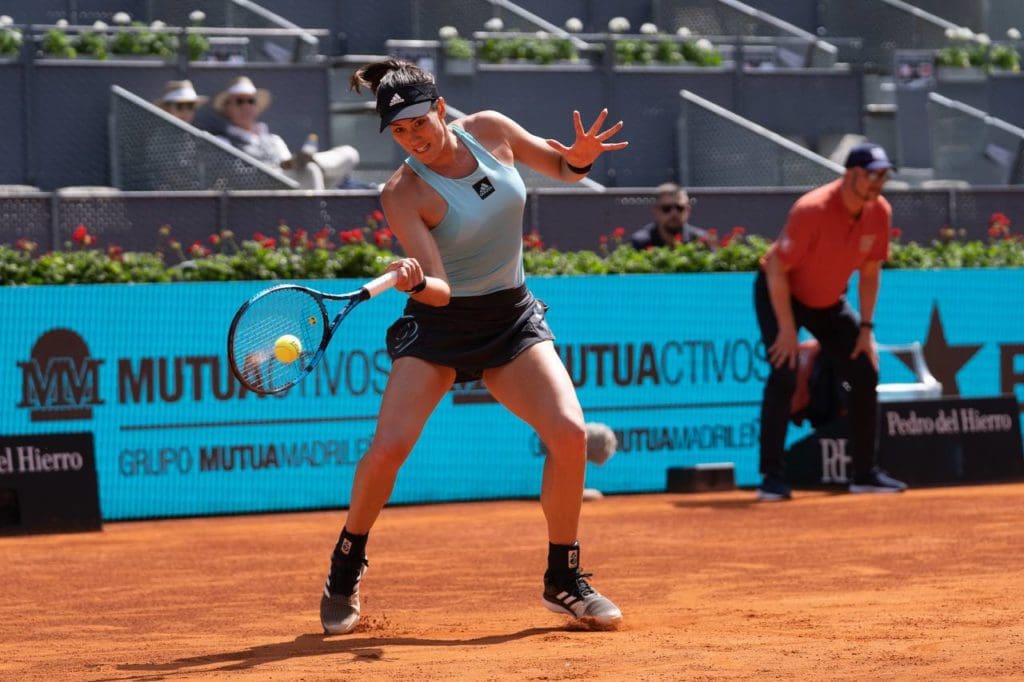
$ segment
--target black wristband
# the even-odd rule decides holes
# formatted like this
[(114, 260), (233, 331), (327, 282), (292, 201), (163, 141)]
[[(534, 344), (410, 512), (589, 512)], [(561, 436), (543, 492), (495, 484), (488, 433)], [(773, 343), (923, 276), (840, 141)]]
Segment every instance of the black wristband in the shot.
[(425, 289), (427, 285), (426, 276), (419, 283), (410, 289), (403, 292), (409, 294), (411, 295), (419, 293)]
[(591, 169), (594, 163), (591, 163), (584, 167), (578, 167), (573, 165), (566, 161), (566, 165), (568, 169), (577, 174), (586, 175)]
[(874, 323), (870, 321), (861, 321), (859, 325), (861, 328), (874, 329)]

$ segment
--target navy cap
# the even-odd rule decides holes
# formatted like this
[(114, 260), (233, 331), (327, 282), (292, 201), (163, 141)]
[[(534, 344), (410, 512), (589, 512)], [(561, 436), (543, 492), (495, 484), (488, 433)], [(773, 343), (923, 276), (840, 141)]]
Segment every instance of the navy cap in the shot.
[(380, 131), (383, 132), (386, 127), (395, 120), (410, 118), (416, 118), (424, 115), (430, 110), (431, 106), (439, 97), (436, 87), (433, 83), (416, 83), (404, 85), (392, 86), (381, 85), (376, 93), (377, 100), (376, 109), (381, 118)]
[(862, 167), (869, 171), (875, 171), (894, 168), (882, 146), (872, 143), (862, 143), (856, 145), (850, 149), (845, 164), (845, 168)]

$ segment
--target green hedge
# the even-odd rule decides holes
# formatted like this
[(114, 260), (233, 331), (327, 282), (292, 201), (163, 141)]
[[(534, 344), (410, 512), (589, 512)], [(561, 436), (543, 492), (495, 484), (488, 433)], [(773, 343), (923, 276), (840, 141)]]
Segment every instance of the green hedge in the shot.
[[(125, 252), (114, 244), (102, 249), (96, 237), (80, 224), (62, 250), (40, 254), (36, 244), (21, 238), (12, 246), (0, 244), (0, 285), (359, 278), (378, 276), (395, 257), (391, 232), (379, 224), (383, 217), (378, 213), (368, 219), (369, 226), (338, 232), (325, 228), (315, 234), (281, 225), (275, 238), (258, 233), (239, 243), (228, 230), (186, 247), (175, 240), (168, 227), (160, 228), (160, 240), (152, 252)], [(707, 240), (637, 251), (627, 245), (624, 228), (616, 228), (612, 235), (601, 238), (599, 250), (567, 252), (546, 248), (537, 232), (524, 237), (524, 268), (531, 275), (598, 275), (658, 273), (740, 272), (754, 270), (770, 242), (735, 228), (721, 238), (711, 229)], [(987, 241), (965, 241), (947, 227), (930, 244), (902, 243), (896, 229), (887, 269), (923, 269), (1000, 267), (1024, 267), (1024, 239), (1009, 232), (1009, 221), (992, 223)]]

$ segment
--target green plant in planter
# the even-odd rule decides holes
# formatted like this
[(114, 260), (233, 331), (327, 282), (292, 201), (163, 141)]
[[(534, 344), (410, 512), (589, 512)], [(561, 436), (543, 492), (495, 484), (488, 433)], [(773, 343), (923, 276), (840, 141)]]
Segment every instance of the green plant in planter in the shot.
[(108, 28), (106, 24), (102, 21), (98, 21), (93, 24), (91, 29), (80, 34), (75, 42), (75, 47), (79, 55), (86, 55), (94, 57), (97, 59), (104, 60), (108, 58), (108, 40), (106, 32)]
[(444, 48), (446, 57), (450, 60), (469, 60), (473, 58), (473, 46), (470, 40), (460, 37), (457, 29), (453, 26), (447, 25), (440, 28), (438, 34)]
[(937, 66), (951, 68), (969, 68), (971, 65), (971, 53), (963, 46), (956, 45), (942, 48), (936, 55), (935, 63)]
[(23, 42), (23, 35), (21, 30), (13, 26), (13, 20), (9, 15), (0, 16), (0, 57), (6, 57), (15, 56), (19, 54), (22, 48)]
[(74, 59), (77, 55), (77, 51), (74, 47), (71, 40), (64, 30), (64, 28), (68, 23), (64, 20), (60, 20), (55, 27), (50, 29), (45, 33), (40, 45), (42, 53), (46, 56), (69, 59)]
[(111, 19), (118, 27), (109, 42), (109, 49), (111, 53), (116, 55), (137, 56), (148, 54), (148, 48), (143, 42), (141, 33), (130, 29), (129, 25), (136, 28), (143, 28), (143, 24), (139, 22), (132, 23), (129, 15), (125, 12), (118, 12)]
[(1016, 73), (1020, 73), (1020, 57), (1017, 51), (1013, 47), (1002, 45), (994, 45), (990, 52), (990, 59), (994, 68), (1005, 71)]
[[(187, 35), (187, 48), (190, 61), (198, 61), (210, 50), (210, 42), (203, 34), (196, 32), (189, 32)], [(195, 10), (190, 13), (189, 17), (191, 24), (195, 27), (201, 26), (206, 17), (205, 13), (200, 10)]]

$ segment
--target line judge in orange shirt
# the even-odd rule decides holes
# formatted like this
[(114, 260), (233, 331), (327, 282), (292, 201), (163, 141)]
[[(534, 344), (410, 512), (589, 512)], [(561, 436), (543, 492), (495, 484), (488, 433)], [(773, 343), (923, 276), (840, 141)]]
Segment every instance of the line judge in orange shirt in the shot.
[[(849, 414), (852, 475), (849, 486), (850, 493), (902, 492), (907, 486), (879, 469), (876, 456), (878, 357), (874, 346), (873, 319), (879, 288), (882, 263), (888, 258), (892, 208), (881, 192), (892, 166), (883, 147), (866, 142), (850, 149), (843, 176), (800, 197), (794, 205), (779, 239), (765, 252), (755, 284), (755, 309), (771, 368), (761, 407), (760, 468), (763, 479), (756, 496), (760, 501), (790, 500), (792, 491), (784, 475), (784, 450), (792, 396), (795, 391), (799, 328), (807, 328), (832, 361), (840, 377), (850, 384)], [(859, 271), (859, 316), (845, 298), (852, 272)]]

